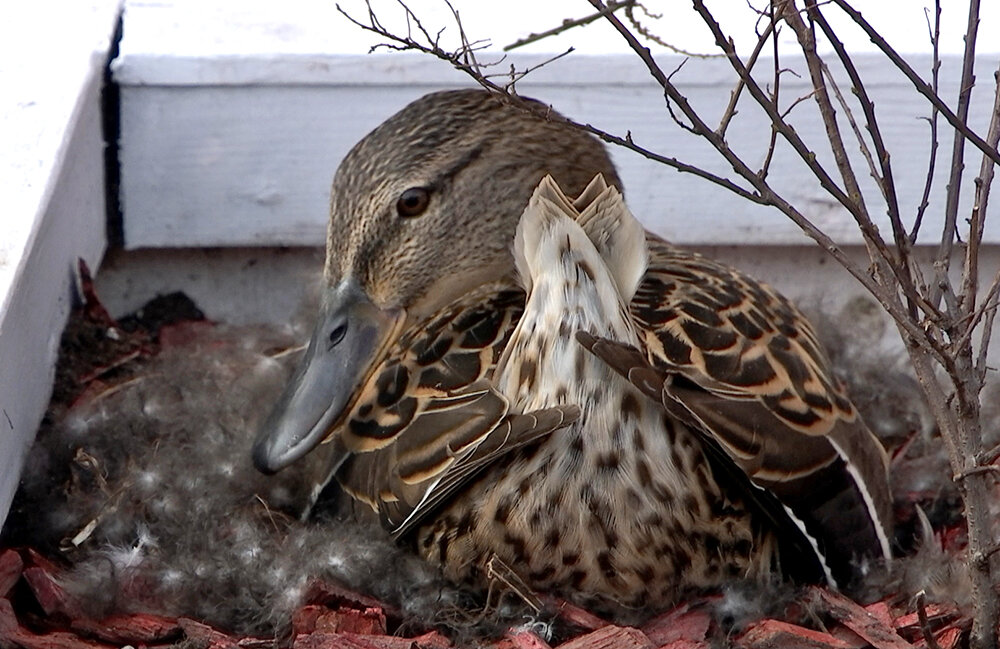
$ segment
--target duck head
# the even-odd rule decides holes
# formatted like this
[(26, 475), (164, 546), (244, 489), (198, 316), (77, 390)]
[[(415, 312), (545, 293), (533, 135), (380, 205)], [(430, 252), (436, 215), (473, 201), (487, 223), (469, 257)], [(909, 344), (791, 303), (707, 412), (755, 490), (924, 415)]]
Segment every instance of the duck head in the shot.
[(556, 113), (544, 118), (479, 89), (433, 93), (413, 102), (362, 139), (342, 161), (333, 182), (320, 315), (304, 357), (259, 435), (252, 454), (257, 468), (271, 474), (297, 460), (336, 432), (354, 397), (403, 330), (418, 325), (447, 304), (485, 284), (513, 277), (511, 245), (516, 224), (536, 185), (548, 173), (573, 196), (582, 191), (597, 173), (621, 187), (604, 147), (594, 138), (564, 124)]

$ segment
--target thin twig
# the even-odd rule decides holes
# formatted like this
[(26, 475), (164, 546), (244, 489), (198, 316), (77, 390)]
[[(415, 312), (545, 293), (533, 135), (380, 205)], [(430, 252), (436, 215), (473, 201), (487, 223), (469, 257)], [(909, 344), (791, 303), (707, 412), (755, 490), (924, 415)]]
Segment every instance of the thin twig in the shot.
[[(963, 280), (960, 295), (962, 313), (971, 314), (975, 309), (978, 289), (979, 252), (984, 232), (984, 225), (988, 207), (990, 193), (994, 177), (994, 164), (984, 156), (981, 162), (980, 171), (974, 182), (975, 187), (971, 217), (969, 221), (969, 232), (963, 271)], [(1000, 68), (994, 74), (994, 99), (991, 119), (988, 127), (986, 140), (995, 146), (1000, 142)]]
[[(783, 18), (796, 35), (805, 59), (812, 83), (814, 98), (819, 109), (828, 140), (847, 195), (847, 200), (844, 204), (853, 216), (863, 232), (866, 243), (873, 252), (873, 262), (879, 256), (888, 262), (894, 258), (884, 245), (878, 245), (881, 239), (871, 219), (853, 167), (848, 156), (836, 117), (836, 113), (828, 94), (822, 72), (822, 61), (816, 50), (815, 36), (806, 26), (793, 2), (789, 2), (784, 5)], [(807, 7), (811, 7), (813, 3), (807, 0)]]
[(986, 374), (991, 368), (987, 362), (988, 350), (990, 345), (992, 332), (998, 305), (998, 296), (995, 292), (990, 300), (984, 302), (984, 311), (985, 315), (983, 323), (983, 332), (981, 338), (978, 358), (976, 364), (977, 379), (980, 384), (985, 383)]
[[(888, 247), (878, 231), (870, 216), (843, 142), (837, 122), (835, 112), (826, 89), (822, 71), (822, 60), (816, 51), (814, 35), (806, 26), (793, 3), (784, 4), (784, 20), (796, 33), (808, 67), (815, 92), (814, 96), (820, 111), (834, 158), (850, 198), (841, 202), (854, 218), (869, 250), (871, 259), (879, 274), (879, 282), (888, 290), (892, 290), (889, 277), (893, 278), (908, 300), (909, 321), (915, 321), (914, 304), (921, 301), (910, 276), (908, 268)], [(848, 60), (849, 71), (856, 84), (863, 88), (859, 77)], [(819, 10), (815, 2), (807, 0), (807, 6), (811, 16)], [(866, 109), (866, 119), (876, 122), (872, 105)], [(699, 10), (700, 1), (695, 1), (696, 10), (705, 15)], [(901, 229), (896, 234), (905, 236)], [(896, 254), (901, 255), (905, 253), (905, 249)], [(882, 172), (887, 169), (887, 160)]]
[(953, 480), (957, 482), (973, 476), (984, 475), (990, 475), (996, 478), (1000, 478), (1000, 466), (990, 464), (986, 465), (977, 465), (963, 471), (953, 476)]
[[(509, 92), (513, 91), (516, 83), (527, 75), (568, 55), (575, 51), (574, 48), (569, 48), (563, 52), (552, 56), (537, 64), (529, 66), (521, 70), (517, 70), (512, 63), (509, 71), (505, 76), (511, 80), (506, 84), (502, 87)], [(501, 75), (482, 75), (487, 79), (499, 77)]]
[[(939, 110), (932, 102), (931, 116), (927, 119), (930, 129), (930, 149), (928, 161), (928, 170), (921, 199), (909, 237), (910, 244), (915, 246), (925, 211), (929, 204), (929, 198), (933, 183), (938, 146), (938, 120)], [(932, 82), (931, 89), (936, 97), (939, 93), (940, 51), (940, 32), (941, 4), (940, 0), (935, 0), (935, 15), (933, 27), (931, 27), (929, 17), (927, 17), (929, 34), (932, 45)]]
[(938, 109), (948, 122), (975, 146), (996, 163), (1000, 165), (1000, 152), (994, 147), (990, 147), (983, 138), (969, 128), (967, 124), (960, 120), (956, 115), (931, 88), (864, 18), (861, 14), (849, 4), (847, 0), (828, 0), (840, 8), (860, 27), (865, 31), (869, 38), (911, 82), (919, 93)]
[[(852, 88), (860, 103), (865, 119), (865, 126), (871, 136), (879, 171), (875, 170), (871, 155), (859, 130), (851, 110), (841, 95), (826, 64), (819, 60), (852, 127), (863, 154), (868, 162), (871, 173), (884, 197), (893, 236), (896, 254), (891, 254), (878, 237), (876, 247), (901, 288), (907, 300), (907, 307), (911, 318), (916, 322), (918, 306), (933, 322), (940, 323), (942, 315), (933, 302), (926, 299), (918, 289), (909, 250), (909, 240), (902, 222), (889, 151), (884, 142), (875, 111), (875, 106), (852, 59), (823, 14), (819, 2), (807, 1), (809, 16), (819, 26), (831, 44), (852, 83)], [(859, 222), (859, 226), (865, 231), (865, 225)]]
[(836, 99), (848, 121), (857, 141), (860, 150), (868, 165), (870, 174), (876, 182), (885, 199), (887, 191), (879, 170), (876, 166), (870, 149), (849, 105), (843, 95), (828, 66), (824, 61), (820, 61), (823, 75), (827, 83), (832, 90)]
[(624, 13), (629, 22), (632, 26), (641, 36), (650, 41), (656, 43), (673, 52), (691, 58), (697, 58), (704, 59), (721, 57), (721, 54), (701, 53), (694, 52), (678, 47), (659, 37), (644, 26), (634, 15), (634, 8), (639, 7), (647, 17), (656, 20), (662, 18), (662, 14), (654, 14), (649, 11), (643, 3), (635, 2), (626, 7)]
[(998, 271), (991, 283), (982, 304), (973, 315), (961, 340), (954, 346), (956, 350), (965, 345), (971, 337), (975, 328), (983, 318), (984, 327), (975, 368), (981, 387), (985, 381), (987, 358), (993, 324), (997, 308), (998, 298), (1000, 294), (1000, 271)]
[[(738, 111), (736, 109), (740, 96), (745, 85), (741, 77), (730, 94), (730, 100), (717, 128), (716, 132), (720, 137), (724, 137), (729, 124)], [(748, 73), (752, 71), (764, 46), (772, 34), (775, 30), (775, 21), (772, 10), (770, 18), (764, 30), (758, 37), (758, 41), (753, 51), (747, 61), (747, 67)], [(777, 57), (775, 54), (775, 65), (777, 65)], [(777, 42), (776, 37), (773, 41)]]
[[(551, 111), (519, 100), (510, 95), (508, 86), (503, 86), (494, 82), (488, 77), (467, 64), (456, 54), (442, 49), (435, 39), (424, 34), (429, 42), (425, 45), (409, 37), (402, 37), (393, 33), (382, 25), (374, 16), (369, 16), (369, 24), (364, 23), (349, 14), (338, 5), (337, 10), (353, 23), (362, 29), (371, 32), (396, 43), (390, 47), (405, 50), (413, 50), (434, 56), (451, 64), (457, 69), (465, 73), (486, 89), (506, 98), (522, 109), (549, 119), (555, 118)], [(563, 118), (566, 124), (595, 135), (604, 141), (630, 150), (650, 160), (673, 168), (680, 172), (691, 174), (713, 183), (745, 199), (758, 204), (768, 204), (762, 197), (742, 187), (730, 180), (668, 156), (664, 156), (635, 143), (630, 134), (623, 137), (605, 131), (589, 124)], [(531, 69), (535, 69), (563, 55), (559, 55)]]
[(926, 646), (930, 649), (941, 649), (931, 630), (926, 609), (926, 600), (925, 591), (921, 590), (916, 594), (916, 608), (920, 627)]
[[(957, 226), (957, 218), (965, 161), (965, 138), (957, 130), (954, 136), (949, 178), (946, 194), (944, 221), (935, 267), (937, 272), (937, 280), (935, 285), (943, 291), (953, 291), (948, 271), (949, 271), (954, 243), (958, 237)], [(972, 91), (975, 84), (974, 68), (976, 43), (978, 30), (979, 0), (970, 0), (967, 32), (965, 36), (965, 45), (958, 101), (957, 118), (963, 126), (967, 124)], [(936, 292), (932, 292), (931, 301), (936, 304), (940, 295)], [(960, 312), (950, 314), (957, 319), (961, 316)]]
[[(914, 345), (922, 348), (942, 364), (949, 363), (950, 359), (938, 341), (930, 337), (906, 314), (894, 293), (877, 282), (848, 258), (837, 244), (762, 180), (729, 148), (728, 144), (706, 125), (684, 96), (675, 88), (649, 53), (613, 14), (606, 17), (646, 66), (651, 75), (692, 122), (692, 126), (721, 154), (737, 173), (753, 185), (763, 199), (783, 212), (811, 238), (822, 246), (854, 277), (867, 289), (906, 333)], [(768, 114), (772, 121), (828, 192), (844, 205), (849, 206), (849, 199), (830, 177), (795, 131), (783, 120), (755, 80), (749, 75), (731, 40), (726, 38), (717, 22), (701, 0), (695, 0), (694, 5), (716, 37), (716, 41), (746, 85), (747, 90)], [(600, 0), (588, 0), (598, 9), (604, 5)]]
[[(675, 113), (672, 106), (669, 95), (665, 94), (666, 107), (669, 115), (678, 127), (695, 135), (701, 134), (693, 127), (683, 122)], [(682, 69), (687, 60), (688, 59), (682, 59), (678, 65), (667, 77), (668, 82), (672, 81), (673, 77)]]
[(606, 9), (589, 15), (582, 18), (565, 20), (557, 27), (537, 33), (532, 33), (525, 37), (503, 47), (503, 51), (508, 52), (515, 49), (559, 34), (580, 26), (584, 26), (602, 18), (608, 13), (612, 13), (622, 8), (634, 4), (635, 0), (613, 1), (607, 3)]
[[(773, 76), (773, 88), (771, 94), (771, 99), (775, 106), (779, 106), (780, 84), (781, 70), (777, 34), (772, 38)], [(767, 177), (777, 144), (778, 132), (773, 122), (770, 131), (768, 146), (764, 161), (758, 174), (762, 179)], [(776, 19), (775, 6), (775, 0), (771, 0), (770, 7), (769, 26), (773, 28)], [(803, 98), (800, 98), (792, 103), (789, 107), (781, 116), (783, 120)], [(748, 65), (748, 73), (752, 71)]]
[[(873, 170), (873, 174), (886, 201), (887, 212), (902, 265), (908, 266), (908, 240), (901, 219), (890, 154), (884, 142), (875, 111), (875, 106), (852, 59), (847, 52), (846, 48), (826, 19), (818, 3), (809, 3), (809, 15), (819, 26), (833, 47), (852, 84), (852, 89), (859, 101), (865, 118), (865, 126), (871, 137), (881, 175)], [(858, 135), (859, 144), (863, 143), (863, 139)], [(845, 111), (850, 115), (849, 109), (845, 107)], [(866, 153), (866, 157), (870, 159), (870, 154)]]

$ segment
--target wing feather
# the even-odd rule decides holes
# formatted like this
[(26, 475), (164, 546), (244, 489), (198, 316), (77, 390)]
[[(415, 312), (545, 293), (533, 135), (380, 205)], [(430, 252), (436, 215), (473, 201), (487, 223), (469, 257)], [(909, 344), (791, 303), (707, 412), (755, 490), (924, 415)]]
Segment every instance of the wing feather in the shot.
[(649, 234), (650, 261), (647, 272), (630, 306), (644, 350), (580, 333), (579, 341), (652, 398), (661, 402), (668, 413), (693, 427), (756, 485), (776, 495), (817, 539), (838, 581), (850, 574), (852, 560), (890, 557), (891, 502), (887, 479), (888, 462), (884, 449), (860, 418), (833, 372), (812, 327), (788, 300), (770, 288), (730, 268), (677, 248)]
[(564, 406), (521, 414), (510, 414), (507, 401), (488, 381), (523, 310), (524, 294), (511, 284), (502, 283), (465, 296), (429, 320), (411, 325), (401, 336), (359, 392), (358, 397), (336, 438), (338, 466), (330, 466), (342, 488), (355, 498), (370, 505), (378, 513), (384, 526), (396, 537), (406, 534), (476, 475), (509, 452), (532, 443), (575, 420), (580, 415), (575, 406)]

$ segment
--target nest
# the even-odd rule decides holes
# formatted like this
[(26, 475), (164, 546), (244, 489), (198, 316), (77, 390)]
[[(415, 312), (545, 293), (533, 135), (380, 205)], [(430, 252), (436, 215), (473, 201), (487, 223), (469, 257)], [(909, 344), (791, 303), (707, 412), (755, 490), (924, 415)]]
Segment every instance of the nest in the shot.
[(315, 520), (301, 521), (294, 510), (308, 488), (307, 471), (286, 471), (271, 479), (258, 474), (248, 461), (255, 431), (288, 378), (307, 328), (301, 323), (279, 328), (225, 326), (207, 321), (182, 294), (160, 297), (133, 315), (116, 321), (103, 309), (85, 272), (83, 305), (75, 309), (65, 333), (52, 403), (27, 462), (19, 491), (0, 541), (0, 600), (0, 641), (24, 648), (129, 646), (355, 648), (483, 646), (510, 647), (705, 647), (723, 644), (740, 647), (900, 647), (934, 642), (946, 649), (968, 642), (968, 593), (960, 563), (966, 539), (957, 494), (914, 381), (902, 371), (886, 374), (887, 360), (864, 357), (835, 335), (836, 324), (825, 326), (836, 359), (859, 396), (858, 405), (892, 450), (898, 548), (906, 554), (888, 579), (871, 580), (857, 597), (867, 605), (820, 587), (737, 584), (721, 593), (700, 594), (667, 612), (648, 612), (628, 621), (603, 619), (568, 602), (543, 597), (541, 607), (497, 590), (489, 595), (454, 587), (405, 547), (393, 544), (367, 512), (347, 504)]

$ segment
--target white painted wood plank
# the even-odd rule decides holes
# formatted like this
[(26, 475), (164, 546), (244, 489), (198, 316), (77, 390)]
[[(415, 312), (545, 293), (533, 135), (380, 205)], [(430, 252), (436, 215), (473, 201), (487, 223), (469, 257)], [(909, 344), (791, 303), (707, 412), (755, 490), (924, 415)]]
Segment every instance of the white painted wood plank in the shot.
[[(214, 60), (219, 74), (209, 74), (214, 61), (205, 59), (198, 74), (181, 64), (174, 83), (162, 86), (167, 67), (154, 67), (150, 78), (144, 57), (120, 59), (115, 75), (123, 84), (122, 125), (122, 182), (127, 247), (270, 245), (321, 245), (325, 227), (329, 182), (341, 158), (357, 140), (386, 117), (425, 92), (469, 83), (446, 65), (423, 57), (375, 55), (361, 58), (328, 56), (323, 66), (306, 65), (297, 76), (289, 71), (306, 60), (244, 61), (245, 69), (231, 59)], [(530, 76), (518, 86), (522, 93), (542, 99), (566, 114), (618, 134), (630, 131), (638, 143), (722, 174), (728, 170), (714, 150), (673, 124), (663, 107), (662, 96), (632, 56), (569, 58)], [(611, 150), (623, 176), (632, 210), (651, 228), (682, 244), (801, 244), (805, 236), (778, 211), (755, 206), (719, 188), (621, 150)], [(874, 98), (893, 160), (903, 214), (912, 221), (923, 186), (928, 144), (925, 106), (900, 74), (886, 67), (879, 57), (861, 56), (858, 63)], [(861, 241), (851, 217), (830, 199), (787, 146), (780, 146), (771, 168), (770, 181), (841, 244)], [(730, 92), (725, 60), (690, 61), (676, 78), (689, 99), (713, 121), (722, 112)], [(752, 166), (762, 162), (770, 131), (766, 116), (747, 102), (729, 130), (728, 141)], [(804, 101), (793, 113), (797, 129), (837, 175), (822, 153), (823, 130), (813, 103)], [(850, 148), (872, 212), (883, 231), (889, 231), (884, 204), (856, 147)], [(948, 161), (942, 156), (924, 231), (932, 241), (941, 218)], [(970, 122), (985, 131), (991, 99), (982, 91), (976, 95)], [(808, 92), (804, 78), (786, 76), (781, 90), (789, 103)], [(944, 69), (943, 96), (957, 96), (957, 59), (950, 58)], [(1000, 242), (1000, 222), (988, 220), (987, 242)], [(981, 79), (990, 79), (995, 62), (983, 58), (977, 71)], [(967, 164), (966, 188), (970, 188), (976, 164)], [(198, 85), (199, 74), (213, 80), (209, 85)], [(677, 62), (667, 59), (662, 65), (671, 70)], [(969, 191), (961, 209), (968, 213)]]
[(4, 7), (0, 30), (0, 139), (3, 145), (0, 167), (0, 193), (4, 198), (4, 209), (0, 216), (0, 521), (4, 519), (20, 475), (23, 459), (48, 403), (58, 342), (71, 302), (73, 276), (77, 258), (84, 258), (95, 269), (105, 246), (105, 222), (103, 152), (99, 99), (100, 84), (118, 14), (118, 0), (90, 0), (60, 3), (56, 11), (49, 3), (20, 2)]
[[(212, 75), (229, 73), (204, 64), (205, 60), (223, 58), (240, 67), (245, 57), (260, 58), (364, 53), (381, 40), (355, 27), (337, 11), (337, 4), (359, 19), (367, 16), (366, 0), (165, 0), (127, 0), (124, 53), (160, 59), (153, 64), (172, 75), (173, 60), (184, 60), (206, 75), (201, 81), (208, 82)], [(496, 51), (532, 31), (540, 31), (559, 25), (564, 19), (592, 14), (593, 8), (584, 0), (505, 0), (499, 3), (476, 0), (452, 0), (470, 39), (490, 39)], [(883, 0), (857, 0), (853, 3), (900, 52), (930, 52), (923, 3), (888, 3)], [(597, 21), (519, 50), (533, 53), (560, 52), (572, 46), (578, 52), (590, 54), (626, 53), (628, 47), (607, 21)], [(661, 20), (643, 19), (646, 26), (674, 45), (692, 52), (714, 51), (714, 38), (689, 5), (671, 6)], [(755, 44), (754, 28), (758, 20), (757, 12), (743, 0), (711, 0), (708, 4), (727, 31), (735, 34), (736, 46), (747, 53)], [(451, 9), (440, 0), (408, 0), (407, 4), (432, 34), (442, 28), (441, 45), (452, 50), (459, 44)], [(942, 52), (957, 54), (963, 52), (965, 23), (962, 4), (945, 4), (942, 20)], [(397, 0), (370, 0), (380, 20), (391, 29), (402, 33), (408, 28)], [(981, 35), (1000, 33), (1000, 4), (986, 1), (981, 8)], [(851, 52), (876, 50), (860, 29), (846, 26), (838, 31)], [(978, 45), (981, 52), (999, 52), (1000, 42), (983, 37)], [(797, 49), (794, 35), (787, 30), (779, 38), (780, 48)], [(845, 25), (833, 8), (826, 13), (835, 28)], [(653, 51), (666, 51), (653, 43)], [(819, 48), (830, 48), (820, 39)]]

